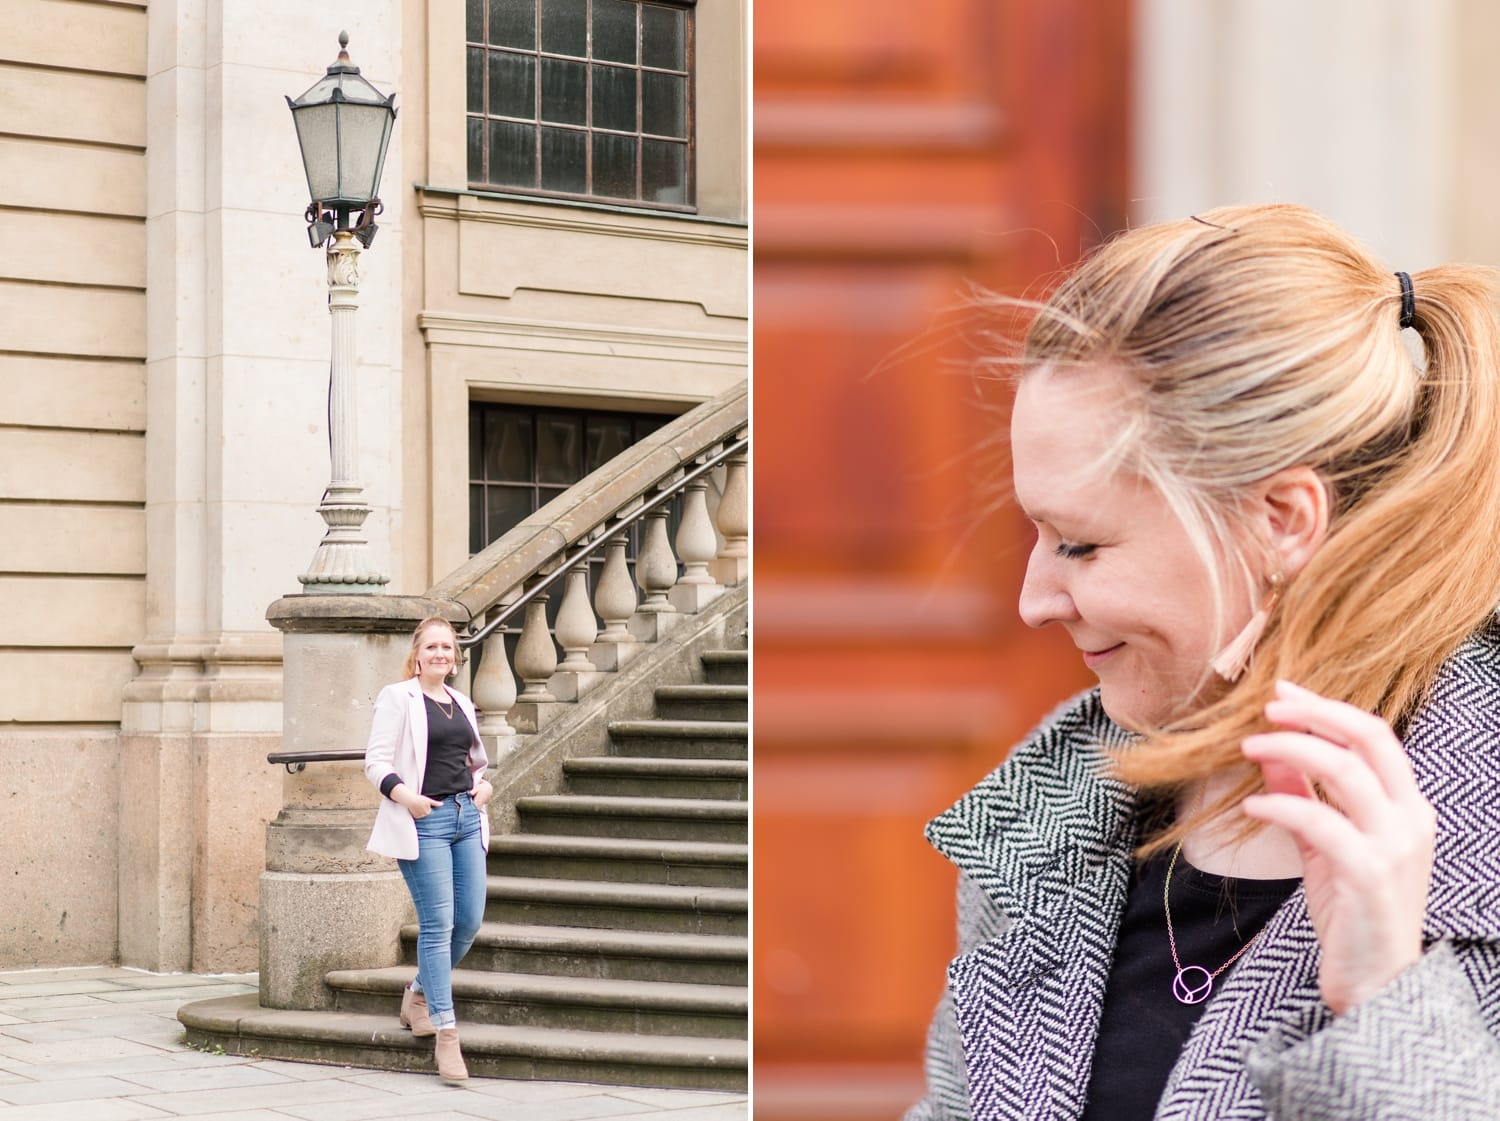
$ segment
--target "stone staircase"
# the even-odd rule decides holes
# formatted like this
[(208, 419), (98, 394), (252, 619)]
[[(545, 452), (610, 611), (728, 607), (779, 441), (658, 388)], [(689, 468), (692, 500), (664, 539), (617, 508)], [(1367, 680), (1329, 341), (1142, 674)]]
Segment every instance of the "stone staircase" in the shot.
[[(485, 925), (452, 982), (465, 1057), (472, 1075), (734, 1090), (747, 1088), (748, 946), (748, 653), (740, 649), (704, 651), (701, 683), (657, 686), (654, 718), (609, 722), (609, 754), (564, 760), (561, 791), (517, 798), (518, 831), (491, 839)], [(415, 972), (415, 924), (402, 929), (403, 964), (389, 968), (336, 970), (325, 975), (335, 1003), (332, 1011), (269, 1010), (245, 1004), (245, 998), (201, 1002), (183, 1014), (190, 1043), (273, 1057), (417, 1070), (432, 1070), (432, 1041), (416, 1040), (396, 1023), (400, 992)]]

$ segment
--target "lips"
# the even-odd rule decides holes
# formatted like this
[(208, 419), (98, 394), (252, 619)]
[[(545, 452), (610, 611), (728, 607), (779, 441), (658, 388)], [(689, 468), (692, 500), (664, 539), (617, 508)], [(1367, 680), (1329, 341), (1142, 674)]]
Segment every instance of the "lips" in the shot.
[(1087, 650), (1082, 651), (1084, 663), (1091, 671), (1102, 665), (1126, 645), (1122, 642), (1109, 647), (1091, 651)]

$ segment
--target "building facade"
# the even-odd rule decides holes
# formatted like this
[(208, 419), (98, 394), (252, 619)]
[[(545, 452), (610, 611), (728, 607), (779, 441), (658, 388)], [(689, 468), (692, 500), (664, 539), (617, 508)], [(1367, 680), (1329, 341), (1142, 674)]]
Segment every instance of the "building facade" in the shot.
[(349, 0), (323, 7), (230, 0), (7, 0), (0, 8), (0, 99), (11, 121), (0, 138), (0, 225), (10, 246), (0, 272), (0, 505), (6, 525), (0, 604), (11, 634), (0, 645), (13, 684), (0, 692), (0, 757), (10, 776), (13, 904), (0, 919), (0, 962), (15, 967), (114, 961), (165, 971), (254, 969), (265, 822), (281, 807), (281, 772), (264, 761), (281, 739), (281, 638), (264, 620), (268, 604), (299, 587), (324, 529), (314, 510), (329, 478), (329, 328), (324, 260), (305, 240), (306, 181), (286, 104), (324, 74), (346, 29), (353, 63), (399, 107), (384, 175), (378, 237), (363, 255), (357, 339), (357, 467), (372, 512), (364, 528), (389, 593), (421, 593), (562, 483), (574, 481), (611, 448), (747, 377), (748, 23), (742, 0)]

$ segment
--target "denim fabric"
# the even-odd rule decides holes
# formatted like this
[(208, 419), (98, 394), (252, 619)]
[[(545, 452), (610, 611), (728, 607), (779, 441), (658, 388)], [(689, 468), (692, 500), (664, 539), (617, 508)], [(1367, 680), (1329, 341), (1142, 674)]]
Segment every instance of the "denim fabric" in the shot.
[(418, 859), (397, 861), (415, 904), (419, 926), (417, 949), (418, 973), (414, 988), (425, 993), (430, 1016), (435, 1026), (451, 1025), (454, 1021), (451, 973), (469, 950), (481, 925), (486, 897), (486, 857), (481, 837), (481, 813), (467, 793), (448, 796), (426, 816), (415, 821), (419, 843)]

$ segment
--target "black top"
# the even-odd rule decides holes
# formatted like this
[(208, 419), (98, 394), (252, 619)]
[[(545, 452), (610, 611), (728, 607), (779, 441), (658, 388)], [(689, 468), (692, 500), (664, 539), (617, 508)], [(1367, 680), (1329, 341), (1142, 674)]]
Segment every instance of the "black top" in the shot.
[(426, 797), (438, 799), (469, 790), (474, 784), (467, 764), (474, 734), (464, 713), (450, 694), (448, 705), (440, 705), (424, 694), (428, 723), (428, 745), (422, 792)]
[[(452, 794), (469, 791), (473, 785), (468, 759), (473, 742), (473, 730), (465, 714), (450, 693), (448, 705), (441, 705), (424, 694), (428, 726), (427, 758), (421, 793), (427, 797), (440, 800)], [(380, 788), (383, 795), (389, 798), (393, 788), (404, 780), (392, 773), (383, 779)]]
[[(1173, 997), (1174, 966), (1169, 945), (1163, 894), (1171, 852), (1134, 869), (1107, 985), (1083, 1121), (1151, 1121), (1171, 1071), (1206, 1001), (1188, 1005)], [(1215, 972), (1253, 938), (1300, 883), (1300, 879), (1251, 880), (1223, 878), (1191, 868), (1179, 855), (1171, 874), (1171, 913), (1180, 964)], [(1230, 969), (1213, 979), (1215, 988), (1224, 982)], [(1196, 986), (1203, 982), (1201, 972), (1188, 978)]]

